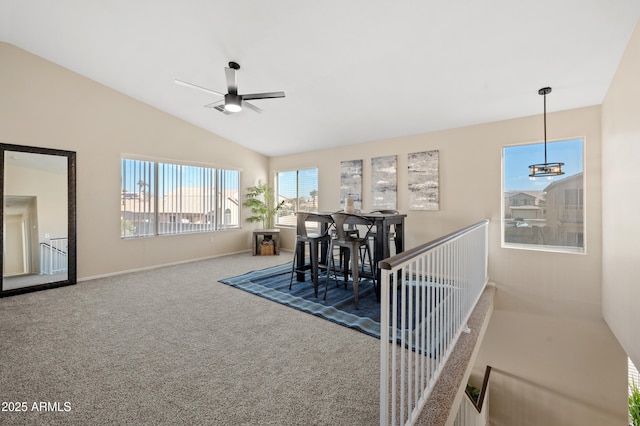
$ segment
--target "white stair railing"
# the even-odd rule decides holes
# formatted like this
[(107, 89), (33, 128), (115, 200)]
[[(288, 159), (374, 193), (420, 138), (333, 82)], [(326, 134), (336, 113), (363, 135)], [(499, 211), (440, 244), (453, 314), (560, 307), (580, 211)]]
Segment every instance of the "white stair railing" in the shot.
[(487, 365), (484, 377), (482, 387), (477, 395), (473, 396), (466, 390), (457, 412), (453, 426), (487, 426), (489, 423), (489, 412), (488, 408), (489, 404), (489, 380), (492, 367)]
[(481, 412), (478, 412), (477, 408), (469, 398), (465, 395), (462, 400), (453, 426), (486, 426), (489, 424), (488, 419), (488, 411), (485, 407), (488, 406), (488, 395), (485, 399), (485, 403)]
[(488, 281), (487, 269), (488, 255), (488, 219), (421, 246), (404, 252), (380, 262), (381, 274), (381, 318), (380, 425), (412, 424), (416, 421), (460, 334), (467, 329), (467, 321)]
[(53, 274), (66, 272), (68, 268), (68, 238), (51, 238), (48, 243), (40, 243), (40, 257), (41, 267), (40, 269), (42, 274)]

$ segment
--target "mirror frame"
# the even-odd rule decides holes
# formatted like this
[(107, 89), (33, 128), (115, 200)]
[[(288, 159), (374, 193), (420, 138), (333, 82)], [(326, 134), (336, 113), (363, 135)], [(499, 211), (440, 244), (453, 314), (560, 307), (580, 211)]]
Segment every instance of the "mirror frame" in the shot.
[[(77, 280), (77, 255), (76, 246), (77, 242), (76, 229), (76, 153), (73, 151), (69, 151), (47, 148), (0, 143), (0, 197), (3, 201), (0, 207), (0, 220), (3, 226), (0, 229), (0, 241), (4, 241), (4, 189), (5, 151), (15, 151), (36, 154), (63, 156), (67, 158), (67, 193), (68, 207), (67, 218), (68, 222), (67, 226), (68, 232), (68, 271), (66, 280), (41, 284), (8, 290), (4, 290), (3, 283), (3, 264), (0, 264), (0, 297), (8, 296), (69, 285), (76, 284)], [(0, 257), (4, 260), (4, 243), (0, 247)]]

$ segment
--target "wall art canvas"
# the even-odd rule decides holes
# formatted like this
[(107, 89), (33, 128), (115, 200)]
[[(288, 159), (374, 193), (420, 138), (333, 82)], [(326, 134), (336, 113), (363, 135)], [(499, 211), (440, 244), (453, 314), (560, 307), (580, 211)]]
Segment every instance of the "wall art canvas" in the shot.
[(409, 210), (439, 210), (439, 151), (436, 150), (413, 153), (408, 154), (408, 184)]
[(361, 210), (362, 206), (362, 180), (363, 160), (351, 160), (349, 161), (342, 161), (340, 165), (340, 203), (341, 209), (344, 208), (346, 198), (351, 197), (354, 201), (354, 208), (357, 210)]
[(371, 159), (371, 184), (372, 210), (397, 210), (397, 156), (392, 156), (377, 157)]

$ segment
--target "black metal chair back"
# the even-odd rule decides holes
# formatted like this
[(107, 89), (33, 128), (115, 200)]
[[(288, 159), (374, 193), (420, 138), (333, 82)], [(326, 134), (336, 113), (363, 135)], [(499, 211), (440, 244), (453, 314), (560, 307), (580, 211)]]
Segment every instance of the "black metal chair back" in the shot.
[[(368, 259), (375, 288), (375, 265), (373, 265), (371, 253), (368, 243), (368, 235), (374, 225), (375, 221), (359, 215), (339, 212), (331, 214), (334, 223), (335, 231), (335, 237), (331, 239), (327, 261), (328, 267), (327, 278), (325, 284), (325, 300), (328, 289), (328, 284), (332, 269), (337, 283), (335, 262), (333, 258), (333, 248), (340, 247), (341, 263), (344, 255), (345, 288), (347, 278), (350, 272), (353, 278), (354, 294), (354, 300), (356, 308), (358, 307), (358, 298), (359, 277), (364, 271), (364, 263), (365, 257)], [(354, 232), (354, 226), (362, 226), (365, 230), (363, 237)], [(362, 254), (360, 251), (361, 248), (365, 250)]]
[[(333, 222), (332, 216), (328, 214), (322, 214), (310, 212), (299, 212), (296, 214), (297, 226), (297, 236), (304, 238), (320, 238), (328, 234)], [(310, 233), (306, 222), (314, 222), (319, 225), (318, 230), (321, 232), (316, 232)]]
[[(336, 239), (339, 241), (357, 241), (366, 239), (374, 224), (374, 221), (371, 220), (356, 214), (351, 214), (338, 212), (331, 215), (336, 232)], [(364, 236), (361, 237), (353, 232), (359, 225), (365, 228)]]

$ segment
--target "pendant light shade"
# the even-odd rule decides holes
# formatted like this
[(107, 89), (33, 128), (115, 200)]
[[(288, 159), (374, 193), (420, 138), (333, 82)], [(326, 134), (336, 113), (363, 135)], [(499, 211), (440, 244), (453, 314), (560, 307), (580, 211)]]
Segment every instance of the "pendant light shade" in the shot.
[(547, 162), (547, 142), (546, 119), (546, 95), (552, 91), (551, 87), (546, 87), (539, 90), (538, 94), (544, 96), (544, 163), (534, 164), (529, 166), (530, 172), (529, 177), (533, 178), (540, 177), (547, 177), (563, 175), (562, 167), (565, 163), (557, 162)]

